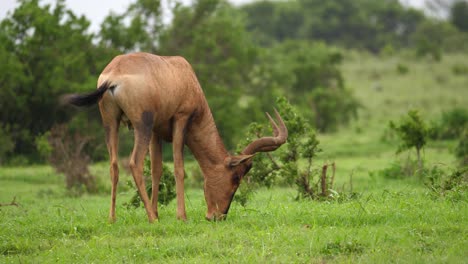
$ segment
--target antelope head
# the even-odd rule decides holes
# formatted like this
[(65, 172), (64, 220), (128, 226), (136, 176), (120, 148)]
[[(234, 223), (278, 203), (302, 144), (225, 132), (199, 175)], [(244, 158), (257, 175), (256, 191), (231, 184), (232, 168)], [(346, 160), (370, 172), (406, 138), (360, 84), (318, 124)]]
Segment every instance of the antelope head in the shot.
[(208, 209), (206, 216), (206, 220), (224, 220), (229, 210), (230, 205), (243, 177), (248, 173), (252, 166), (252, 157), (259, 152), (267, 152), (274, 151), (287, 141), (288, 131), (278, 111), (274, 109), (277, 122), (267, 113), (266, 114), (272, 126), (274, 136), (260, 138), (252, 142), (244, 149), (240, 155), (228, 156), (224, 159), (224, 163), (214, 170), (213, 172), (221, 177), (205, 177), (205, 184), (204, 188), (206, 201)]

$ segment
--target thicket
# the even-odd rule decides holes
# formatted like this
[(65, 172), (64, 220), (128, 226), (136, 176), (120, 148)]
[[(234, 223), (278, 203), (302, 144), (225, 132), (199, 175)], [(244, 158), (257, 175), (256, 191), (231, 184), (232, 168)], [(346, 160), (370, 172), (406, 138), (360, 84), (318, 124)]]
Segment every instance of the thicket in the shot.
[(429, 134), (432, 139), (440, 140), (453, 139), (458, 139), (463, 135), (464, 131), (468, 129), (468, 109), (460, 107), (458, 107), (442, 112), (440, 118), (433, 120), (430, 126), (429, 130)]
[(466, 198), (468, 193), (468, 167), (462, 167), (454, 169), (443, 166), (434, 166), (426, 171), (424, 180), (426, 185), (429, 189), (431, 191), (431, 195), (436, 198), (442, 197), (446, 197), (454, 201), (458, 201)]
[[(454, 108), (450, 110), (442, 113), (440, 118), (432, 121), (431, 126), (426, 122), (416, 110), (411, 110), (397, 122), (391, 121), (389, 127), (394, 133), (399, 142), (397, 153), (407, 150), (415, 149), (417, 154), (417, 160), (412, 159), (409, 154), (406, 160), (395, 161), (388, 167), (376, 172), (371, 172), (372, 175), (376, 173), (384, 177), (392, 179), (400, 179), (416, 175), (422, 180), (435, 196), (445, 196), (458, 197), (467, 191), (468, 183), (468, 130), (467, 111), (463, 108)], [(427, 165), (423, 166), (422, 158), (420, 152), (429, 140), (448, 140), (446, 139), (458, 141), (453, 153), (460, 162), (453, 168), (440, 164), (434, 165)]]
[[(162, 174), (160, 180), (158, 198), (158, 204), (162, 205), (166, 205), (170, 203), (176, 196), (175, 183), (175, 177), (173, 171), (169, 167), (169, 166), (163, 163)], [(147, 156), (144, 162), (144, 170), (143, 174), (146, 186), (146, 190), (148, 197), (152, 197), (152, 188), (151, 163), (149, 157)], [(135, 192), (131, 198), (127, 204), (126, 202), (127, 208), (135, 208), (143, 206), (140, 196), (136, 189)], [(130, 181), (128, 184), (132, 186), (134, 190), (133, 185)]]
[[(281, 97), (276, 100), (276, 105), (288, 129), (288, 140), (286, 144), (279, 149), (272, 153), (258, 153), (253, 159), (253, 166), (248, 175), (246, 175), (235, 196), (234, 200), (245, 206), (258, 188), (263, 187), (269, 188), (273, 186), (287, 186), (294, 187), (297, 191), (296, 199), (302, 199), (325, 200), (341, 196), (334, 188), (335, 171), (336, 167), (334, 162), (327, 164), (316, 164), (315, 159), (322, 150), (319, 145), (315, 130), (310, 124), (311, 124), (295, 107), (290, 104), (286, 98)], [(252, 123), (249, 127), (245, 140), (238, 145), (238, 150), (241, 150), (245, 144), (263, 136), (271, 133), (269, 125), (258, 123)]]
[(91, 160), (84, 150), (86, 146), (90, 141), (89, 137), (83, 135), (78, 132), (70, 133), (68, 126), (64, 124), (54, 125), (51, 130), (40, 137), (36, 137), (36, 144), (41, 155), (45, 157), (56, 171), (65, 175), (65, 184), (67, 189), (71, 195), (80, 195), (86, 192), (91, 193), (95, 193), (99, 191), (97, 180), (95, 176), (91, 174), (88, 167)]

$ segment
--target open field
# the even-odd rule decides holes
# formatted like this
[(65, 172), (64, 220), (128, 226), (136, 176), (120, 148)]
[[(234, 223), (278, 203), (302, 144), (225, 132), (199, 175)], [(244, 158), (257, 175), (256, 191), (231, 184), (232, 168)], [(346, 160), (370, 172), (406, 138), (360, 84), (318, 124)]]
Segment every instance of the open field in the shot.
[[(122, 172), (117, 205), (117, 223), (108, 225), (107, 218), (110, 200), (109, 195), (87, 195), (77, 198), (66, 195), (62, 178), (47, 166), (0, 168), (0, 204), (8, 203), (15, 197), (19, 206), (0, 206), (0, 263), (159, 263), (163, 262), (188, 263), (209, 263), (213, 262), (232, 263), (389, 263), (465, 263), (468, 258), (468, 195), (464, 192), (457, 198), (431, 196), (428, 188), (418, 179), (389, 179), (370, 173), (386, 167), (396, 160), (394, 143), (380, 140), (389, 120), (395, 120), (412, 108), (419, 108), (425, 120), (434, 120), (444, 110), (468, 105), (468, 76), (454, 75), (450, 70), (455, 63), (467, 63), (466, 55), (445, 57), (441, 63), (392, 58), (380, 60), (367, 55), (351, 54), (346, 57), (342, 68), (347, 85), (353, 90), (364, 106), (360, 111), (360, 119), (337, 133), (318, 136), (324, 151), (315, 164), (319, 164), (324, 160), (334, 160), (337, 165), (337, 185), (349, 190), (349, 179), (352, 174), (353, 191), (358, 193), (357, 197), (327, 202), (295, 201), (296, 190), (288, 188), (261, 189), (245, 209), (234, 202), (226, 221), (209, 223), (204, 218), (206, 208), (202, 189), (190, 188), (186, 194), (188, 222), (176, 221), (174, 202), (159, 209), (160, 221), (149, 225), (143, 209), (128, 209), (122, 204), (128, 201), (135, 191), (125, 184), (132, 177)], [(457, 165), (452, 152), (456, 142), (430, 142), (424, 152), (425, 165), (443, 164), (444, 169)], [(91, 171), (109, 186), (107, 164), (94, 164)], [(396, 69), (398, 64), (405, 64), (410, 70), (401, 76)]]
[(437, 262), (462, 263), (467, 259), (468, 231), (466, 201), (453, 202), (447, 199), (431, 199), (424, 187), (413, 181), (388, 181), (384, 184), (378, 180), (371, 181), (366, 185), (378, 188), (363, 190), (360, 198), (339, 202), (328, 202), (294, 201), (295, 191), (291, 189), (261, 190), (246, 209), (234, 203), (227, 221), (211, 223), (204, 220), (205, 207), (202, 190), (191, 189), (187, 195), (187, 211), (189, 220), (184, 223), (176, 220), (174, 203), (160, 209), (160, 222), (148, 225), (144, 209), (127, 209), (121, 204), (130, 198), (130, 192), (119, 193), (117, 211), (118, 221), (114, 224), (107, 224), (108, 196), (86, 196), (79, 198), (66, 197), (56, 177), (47, 166), (23, 169), (1, 170), (0, 182), (2, 189), (0, 201), (10, 201), (14, 195), (20, 206), (2, 207), (0, 213), (0, 263), (19, 262), (49, 263), (54, 262), (105, 263), (216, 262), (281, 262), (353, 262), (376, 263), (394, 262), (405, 263), (426, 263)]

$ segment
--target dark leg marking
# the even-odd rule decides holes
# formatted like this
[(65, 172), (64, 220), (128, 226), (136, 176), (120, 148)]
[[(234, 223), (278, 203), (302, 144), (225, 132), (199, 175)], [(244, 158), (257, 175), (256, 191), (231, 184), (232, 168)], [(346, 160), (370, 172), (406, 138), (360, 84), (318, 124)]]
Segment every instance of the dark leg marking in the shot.
[(152, 112), (148, 111), (144, 111), (142, 114), (141, 119), (141, 121), (139, 125), (141, 133), (140, 135), (142, 136), (145, 142), (149, 142), (150, 141), (153, 127), (153, 119), (154, 115)]

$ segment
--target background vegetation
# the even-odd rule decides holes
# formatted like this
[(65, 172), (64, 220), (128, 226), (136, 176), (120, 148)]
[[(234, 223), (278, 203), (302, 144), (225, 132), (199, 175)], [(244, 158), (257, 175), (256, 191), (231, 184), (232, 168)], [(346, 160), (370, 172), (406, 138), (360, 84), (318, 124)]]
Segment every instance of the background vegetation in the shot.
[[(61, 0), (49, 6), (38, 0), (19, 0), (19, 6), (0, 23), (0, 219), (0, 262), (49, 262), (66, 260), (76, 262), (221, 262), (392, 262), (440, 262), (463, 263), (468, 257), (467, 222), (468, 102), (468, 29), (464, 18), (468, 17), (467, 1), (428, 1), (428, 14), (408, 7), (395, 0), (323, 1), (259, 1), (236, 7), (223, 0), (197, 0), (188, 6), (172, 2), (173, 20), (164, 23), (161, 1), (137, 0), (131, 2), (126, 13), (109, 14), (97, 32), (89, 32), (89, 18), (76, 16)], [(104, 135), (97, 108), (80, 111), (58, 105), (58, 98), (65, 93), (94, 90), (99, 72), (116, 54), (143, 51), (166, 55), (181, 55), (187, 58), (196, 71), (227, 147), (234, 152), (259, 135), (271, 133), (264, 112), (276, 107), (282, 113), (290, 132), (289, 142), (275, 153), (256, 155), (253, 169), (242, 183), (226, 222), (210, 223), (204, 220), (203, 178), (197, 164), (188, 156), (186, 169), (188, 223), (175, 221), (172, 181), (166, 181), (161, 188), (170, 196), (161, 206), (159, 223), (148, 226), (143, 210), (128, 205), (138, 205), (131, 177), (125, 169), (125, 162), (133, 143), (132, 132), (121, 129), (120, 153), (122, 162), (116, 225), (106, 224), (110, 186)], [(170, 146), (164, 148), (165, 161), (171, 162)], [(328, 173), (323, 181), (323, 166), (328, 164)], [(165, 168), (165, 177), (170, 180), (171, 170)]]

